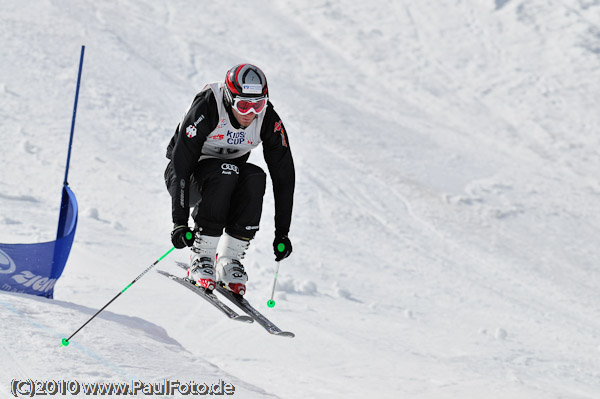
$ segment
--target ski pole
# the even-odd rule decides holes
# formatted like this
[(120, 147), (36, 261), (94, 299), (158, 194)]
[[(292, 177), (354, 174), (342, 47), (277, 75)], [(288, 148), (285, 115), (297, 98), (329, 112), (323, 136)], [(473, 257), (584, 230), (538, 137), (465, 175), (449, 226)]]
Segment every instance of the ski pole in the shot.
[[(150, 270), (164, 258), (176, 248), (174, 246), (151, 265), (148, 267), (129, 284), (106, 304), (99, 310), (88, 320), (72, 334), (67, 338), (62, 339), (60, 347), (69, 345), (71, 339), (92, 320), (106, 308), (130, 287), (141, 278)], [(192, 232), (187, 232), (186, 239), (190, 240), (192, 237)]]
[(274, 276), (274, 280), (272, 290), (271, 299), (267, 301), (267, 306), (271, 308), (275, 306), (275, 302), (274, 299), (273, 301), (276, 284), (277, 279), (278, 275), (280, 262), (278, 261), (277, 260), (277, 264), (276, 271)]

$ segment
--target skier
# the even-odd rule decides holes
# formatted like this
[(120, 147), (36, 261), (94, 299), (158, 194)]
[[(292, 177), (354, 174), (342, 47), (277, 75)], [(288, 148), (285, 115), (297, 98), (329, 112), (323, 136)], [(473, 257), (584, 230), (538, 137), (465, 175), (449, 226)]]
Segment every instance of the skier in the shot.
[[(266, 77), (259, 68), (251, 64), (241, 64), (233, 67), (226, 74), (225, 82), (208, 84), (196, 96), (180, 122), (167, 148), (167, 157), (170, 161), (165, 171), (165, 182), (172, 199), (172, 218), (174, 225), (171, 235), (172, 244), (177, 248), (191, 247), (191, 264), (188, 270), (188, 277), (207, 290), (214, 290), (216, 282), (221, 282), (233, 292), (242, 295), (246, 292), (247, 274), (241, 261), (259, 227), (266, 184), (266, 174), (259, 166), (247, 162), (251, 151), (262, 142), (264, 158), (267, 164), (273, 185), (275, 204), (275, 235), (273, 246), (276, 260), (280, 261), (291, 254), (292, 246), (288, 236), (291, 220), (295, 182), (295, 171), (287, 134), (283, 124), (270, 101)], [(188, 225), (190, 206), (194, 207), (192, 218), (195, 223), (192, 239), (185, 237), (192, 231)]]

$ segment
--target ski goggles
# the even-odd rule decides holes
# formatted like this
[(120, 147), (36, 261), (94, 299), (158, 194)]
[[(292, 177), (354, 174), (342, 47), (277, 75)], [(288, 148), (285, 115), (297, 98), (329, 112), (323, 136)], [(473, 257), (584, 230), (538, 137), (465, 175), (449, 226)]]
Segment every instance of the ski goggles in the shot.
[(256, 98), (251, 99), (239, 97), (234, 99), (233, 107), (239, 114), (244, 115), (251, 113), (259, 114), (266, 108), (268, 97)]

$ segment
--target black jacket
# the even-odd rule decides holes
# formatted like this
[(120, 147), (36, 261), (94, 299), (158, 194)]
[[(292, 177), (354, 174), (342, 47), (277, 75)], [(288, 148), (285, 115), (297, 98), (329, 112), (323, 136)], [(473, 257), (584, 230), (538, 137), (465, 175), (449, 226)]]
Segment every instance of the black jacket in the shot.
[[(178, 186), (182, 188), (173, 191), (172, 200), (172, 211), (173, 223), (187, 226), (189, 217), (189, 196), (190, 178), (197, 165), (206, 139), (217, 126), (219, 118), (216, 95), (208, 88), (197, 94), (186, 114), (178, 126), (167, 148), (167, 158), (172, 161), (174, 173), (174, 181), (179, 182)], [(273, 106), (269, 101), (260, 133), (263, 149), (264, 158), (267, 164), (273, 185), (275, 204), (275, 229), (277, 235), (287, 235), (290, 229), (295, 183), (295, 170), (287, 133)], [(196, 125), (196, 135), (191, 139), (186, 137), (185, 126)], [(230, 161), (235, 163), (246, 162), (249, 157), (249, 153)], [(232, 112), (228, 110), (229, 118), (234, 127), (240, 128)]]

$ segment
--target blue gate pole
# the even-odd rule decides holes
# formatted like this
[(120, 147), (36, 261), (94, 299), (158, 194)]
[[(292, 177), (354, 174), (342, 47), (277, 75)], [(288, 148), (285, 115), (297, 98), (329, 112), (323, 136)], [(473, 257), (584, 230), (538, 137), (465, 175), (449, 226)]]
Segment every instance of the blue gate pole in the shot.
[(68, 180), (68, 175), (71, 155), (71, 151), (73, 139), (77, 108), (80, 84), (81, 80), (83, 62), (84, 56), (85, 46), (82, 46), (81, 51), (78, 75), (76, 90), (71, 127), (68, 151), (62, 194), (58, 225), (57, 230), (57, 240), (61, 238), (65, 235), (66, 224), (68, 216), (67, 212), (69, 204), (69, 196), (67, 192)]
[(80, 85), (81, 79), (83, 62), (84, 56), (85, 46), (83, 45), (81, 49), (79, 68), (76, 90), (74, 105), (70, 136), (66, 167), (64, 180), (63, 185), (68, 185), (68, 174), (70, 162), (72, 142), (73, 142), (73, 137), (75, 124), (78, 99)]

